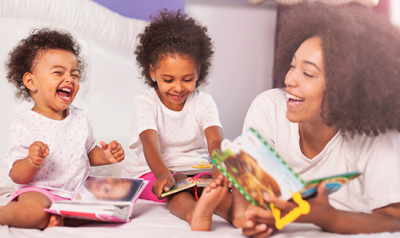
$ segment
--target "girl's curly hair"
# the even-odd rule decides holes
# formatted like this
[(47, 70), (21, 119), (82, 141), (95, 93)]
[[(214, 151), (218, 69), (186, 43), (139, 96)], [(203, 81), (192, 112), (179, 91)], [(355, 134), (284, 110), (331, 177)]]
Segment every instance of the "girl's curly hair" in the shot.
[(137, 62), (145, 79), (145, 83), (156, 89), (158, 84), (152, 80), (150, 74), (150, 64), (156, 69), (160, 60), (168, 56), (173, 56), (178, 55), (190, 57), (194, 61), (197, 66), (201, 66), (200, 73), (195, 87), (197, 87), (206, 82), (206, 77), (208, 76), (211, 64), (211, 60), (213, 53), (211, 40), (207, 33), (207, 28), (201, 25), (194, 19), (184, 14), (179, 10), (176, 12), (165, 9), (155, 17), (151, 16), (152, 21), (145, 29), (143, 33), (139, 35), (140, 42), (135, 51)]
[(32, 72), (35, 66), (36, 66), (34, 62), (43, 55), (43, 53), (49, 50), (59, 49), (69, 51), (77, 57), (80, 73), (80, 82), (84, 81), (85, 77), (85, 67), (86, 65), (83, 59), (79, 56), (81, 50), (80, 46), (77, 42), (68, 32), (64, 32), (60, 30), (51, 30), (47, 28), (41, 29), (34, 29), (30, 35), (25, 39), (21, 40), (17, 46), (9, 53), (7, 63), (6, 61), (7, 80), (17, 88), (15, 95), (18, 98), (25, 100), (30, 101), (31, 97), (29, 93), (29, 89), (23, 84), (23, 77), (25, 73)]
[(337, 126), (342, 132), (347, 131), (360, 134), (375, 135), (391, 130), (400, 130), (400, 31), (390, 23), (388, 19), (369, 9), (359, 6), (350, 6), (334, 7), (319, 3), (299, 5), (283, 15), (276, 54), (276, 60), (273, 72), (275, 83), (280, 87), (285, 87), (284, 81), (294, 54), (298, 48), (304, 41), (313, 36), (319, 36), (322, 41), (321, 46), (323, 53), (323, 63), (325, 72), (326, 86), (323, 103), (321, 115), (328, 126)]

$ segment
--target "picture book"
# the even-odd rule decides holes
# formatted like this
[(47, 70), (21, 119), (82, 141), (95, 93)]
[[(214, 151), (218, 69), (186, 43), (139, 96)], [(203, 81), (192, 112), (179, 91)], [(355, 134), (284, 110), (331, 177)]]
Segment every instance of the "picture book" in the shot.
[(205, 164), (207, 163), (202, 162), (201, 164), (192, 165), (188, 165), (178, 166), (168, 168), (171, 172), (172, 173), (181, 173), (187, 175), (195, 175), (200, 173), (207, 172), (212, 173), (213, 165), (212, 165), (209, 163)]
[(206, 178), (197, 178), (192, 177), (185, 179), (178, 182), (175, 185), (171, 190), (167, 192), (164, 192), (160, 195), (163, 197), (185, 190), (189, 188), (196, 187), (207, 187), (209, 183), (210, 183), (213, 181), (210, 177), (210, 179)]
[(336, 192), (340, 187), (345, 185), (353, 179), (361, 175), (358, 171), (351, 172), (308, 181), (303, 181), (277, 153), (254, 129), (250, 128), (232, 142), (223, 140), (222, 146), (223, 152), (215, 150), (213, 153), (213, 163), (252, 204), (268, 209), (272, 208), (263, 198), (264, 194), (275, 196), (283, 200), (287, 200), (292, 199), (293, 194), (300, 193), (303, 199), (309, 198), (316, 194), (316, 188), (320, 181), (325, 181), (328, 193)]
[(49, 209), (43, 209), (48, 212), (70, 218), (94, 220), (109, 222), (126, 222), (130, 221), (134, 205), (139, 196), (147, 185), (148, 181), (141, 179), (124, 178), (114, 177), (89, 176), (81, 185), (71, 200), (57, 201), (53, 202)]

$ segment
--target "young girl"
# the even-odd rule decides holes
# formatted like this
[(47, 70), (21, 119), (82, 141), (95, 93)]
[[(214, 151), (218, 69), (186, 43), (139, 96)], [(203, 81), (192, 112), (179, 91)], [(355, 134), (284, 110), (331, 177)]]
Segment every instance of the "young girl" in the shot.
[[(13, 193), (9, 203), (0, 212), (0, 224), (14, 227), (43, 229), (47, 227), (64, 225), (64, 221), (61, 217), (48, 214), (42, 210), (49, 207), (53, 201), (71, 199), (77, 188), (90, 175), (90, 166), (102, 165), (120, 162), (125, 158), (124, 150), (118, 142), (114, 141), (108, 144), (101, 142), (102, 148), (96, 146), (91, 126), (83, 110), (76, 108), (71, 105), (79, 89), (80, 82), (84, 77), (84, 63), (80, 56), (80, 47), (70, 34), (54, 30), (43, 29), (34, 31), (28, 38), (23, 40), (10, 52), (8, 61), (6, 65), (8, 71), (7, 78), (17, 89), (16, 94), (18, 98), (35, 101), (32, 110), (27, 110), (13, 122), (9, 130), (9, 142), (7, 154), (4, 163), (11, 179), (20, 186), (20, 190)], [(66, 219), (65, 226), (70, 221)]]
[[(350, 234), (400, 231), (400, 67), (400, 31), (389, 23), (388, 20), (365, 8), (353, 7), (336, 8), (315, 3), (301, 5), (286, 13), (278, 40), (277, 59), (274, 68), (274, 78), (284, 90), (280, 89), (269, 90), (259, 95), (253, 102), (247, 114), (244, 128), (253, 127), (266, 139), (294, 170), (298, 172), (305, 180), (358, 170), (364, 174), (328, 197), (324, 184), (319, 184), (317, 197), (308, 200), (311, 210), (309, 214), (300, 216), (296, 221), (312, 223), (329, 232)], [(274, 219), (270, 212), (248, 204), (245, 214), (246, 222), (238, 225), (244, 227), (243, 233), (248, 236), (252, 235), (262, 237), (269, 235), (274, 229)], [(293, 209), (295, 204), (269, 196), (265, 200), (273, 203), (285, 213)], [(248, 203), (244, 200), (241, 205)]]
[[(153, 18), (151, 23), (140, 36), (140, 43), (135, 52), (140, 67), (146, 82), (150, 87), (138, 95), (134, 102), (135, 111), (132, 124), (132, 136), (130, 148), (134, 150), (138, 156), (135, 166), (127, 168), (122, 172), (123, 176), (140, 177), (153, 182), (142, 194), (141, 198), (156, 201), (161, 198), (161, 193), (172, 188), (176, 182), (185, 178), (183, 174), (171, 174), (167, 167), (183, 165), (190, 165), (210, 162), (210, 155), (214, 149), (219, 149), (223, 136), (216, 105), (210, 95), (195, 90), (201, 85), (205, 83), (209, 70), (213, 53), (211, 40), (206, 33), (207, 29), (179, 11), (175, 13), (165, 10), (157, 17)], [(207, 188), (197, 202), (190, 191), (185, 191), (167, 197), (166, 201), (169, 210), (177, 216), (189, 222), (192, 230), (209, 230), (211, 225), (211, 218), (214, 211), (226, 219), (227, 209), (230, 205), (230, 194), (227, 195), (227, 183), (218, 178), (212, 186)], [(194, 177), (211, 177), (211, 175), (202, 173)], [(223, 199), (228, 200), (218, 206)]]

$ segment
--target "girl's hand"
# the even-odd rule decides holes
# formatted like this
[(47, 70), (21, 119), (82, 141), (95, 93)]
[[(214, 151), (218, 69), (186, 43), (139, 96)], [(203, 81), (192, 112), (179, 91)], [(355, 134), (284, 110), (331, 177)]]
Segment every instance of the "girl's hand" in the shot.
[(159, 177), (152, 187), (152, 191), (157, 197), (160, 201), (161, 200), (165, 198), (161, 197), (161, 193), (165, 191), (166, 192), (170, 190), (175, 184), (175, 180), (171, 173), (165, 173), (165, 174)]
[(49, 154), (49, 149), (48, 145), (43, 143), (44, 142), (36, 141), (30, 145), (29, 148), (29, 157), (32, 163), (38, 166), (42, 165), (45, 161), (45, 159)]
[(101, 141), (100, 143), (102, 147), (104, 156), (108, 162), (108, 164), (118, 163), (124, 160), (125, 155), (124, 150), (121, 145), (117, 141), (113, 141), (108, 144), (104, 143), (106, 142)]

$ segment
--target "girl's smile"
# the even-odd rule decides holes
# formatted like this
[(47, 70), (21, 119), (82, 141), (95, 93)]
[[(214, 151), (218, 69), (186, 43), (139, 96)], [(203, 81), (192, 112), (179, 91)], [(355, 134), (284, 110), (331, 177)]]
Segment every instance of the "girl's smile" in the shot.
[(35, 103), (35, 104), (32, 110), (51, 119), (62, 120), (65, 116), (64, 112), (73, 101), (79, 89), (79, 67), (77, 57), (72, 53), (68, 51), (58, 49), (39, 52), (38, 59), (34, 60), (35, 65), (33, 67), (32, 73), (27, 72), (24, 76), (24, 83), (31, 91), (31, 95)]
[(161, 60), (158, 65), (158, 68), (154, 69), (152, 65), (150, 65), (150, 74), (152, 78), (156, 80), (158, 87), (156, 91), (162, 103), (171, 110), (180, 111), (183, 109), (186, 98), (195, 90), (197, 80), (200, 68), (196, 66), (195, 62), (188, 57), (176, 55), (172, 57), (168, 56)]

